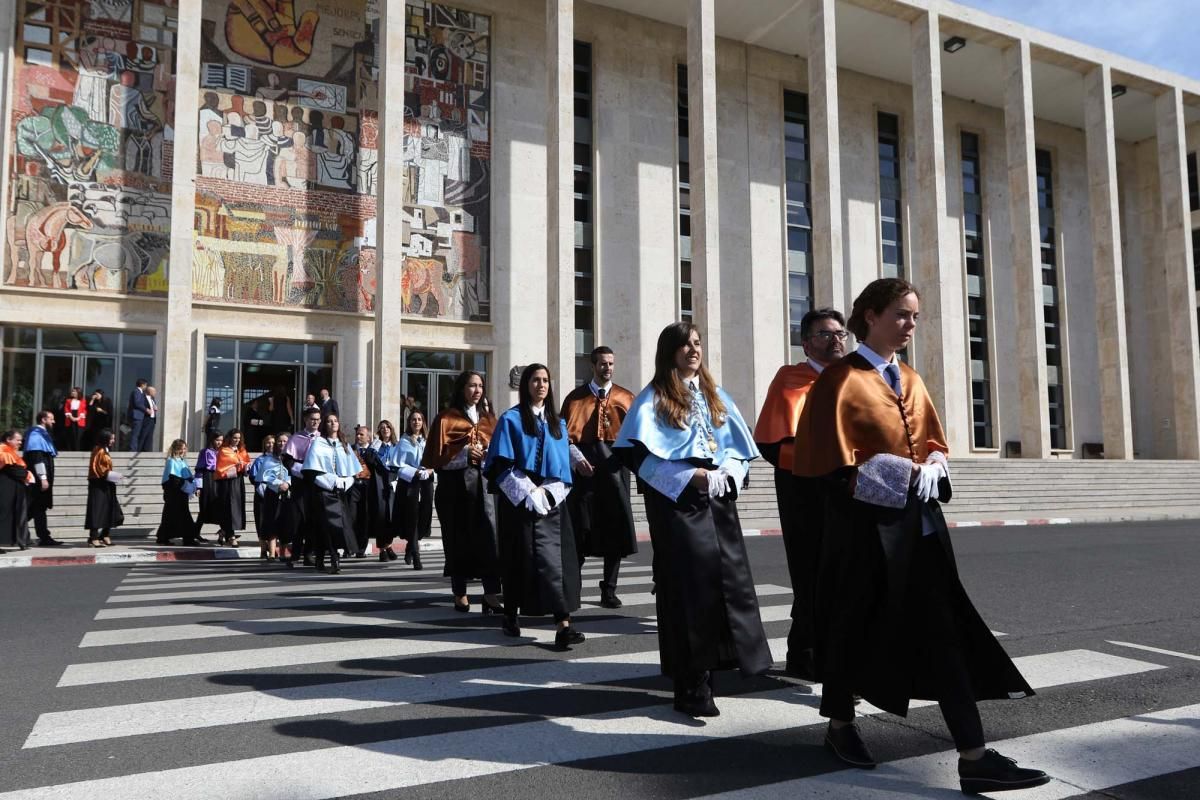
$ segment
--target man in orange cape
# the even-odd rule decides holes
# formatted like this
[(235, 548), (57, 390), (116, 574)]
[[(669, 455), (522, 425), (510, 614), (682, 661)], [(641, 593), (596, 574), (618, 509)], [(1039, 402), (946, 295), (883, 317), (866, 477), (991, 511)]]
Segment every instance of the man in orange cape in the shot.
[(839, 361), (844, 355), (847, 336), (843, 314), (833, 309), (824, 308), (807, 311), (800, 323), (800, 342), (807, 358), (805, 363), (782, 366), (771, 383), (754, 431), (754, 439), (764, 457), (775, 467), (774, 477), (778, 510), (793, 593), (792, 622), (788, 637), (787, 670), (798, 677), (813, 679), (812, 629), (813, 597), (822, 526), (820, 498), (814, 495), (810, 481), (793, 475), (794, 437), (810, 389), (826, 366)]

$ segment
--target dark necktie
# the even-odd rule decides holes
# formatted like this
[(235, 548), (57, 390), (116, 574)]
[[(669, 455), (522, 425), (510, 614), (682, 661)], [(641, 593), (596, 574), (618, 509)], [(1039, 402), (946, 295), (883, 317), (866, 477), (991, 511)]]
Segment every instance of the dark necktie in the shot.
[(538, 436), (536, 448), (534, 472), (541, 476), (543, 459), (545, 432), (545, 423), (542, 417), (537, 417), (538, 431)]
[(901, 396), (902, 392), (899, 367), (894, 363), (886, 365), (885, 372), (889, 384), (897, 396)]

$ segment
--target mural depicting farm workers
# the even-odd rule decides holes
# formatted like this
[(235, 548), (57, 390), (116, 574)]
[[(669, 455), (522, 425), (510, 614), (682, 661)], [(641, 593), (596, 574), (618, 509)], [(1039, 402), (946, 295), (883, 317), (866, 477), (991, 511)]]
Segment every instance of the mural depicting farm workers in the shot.
[(6, 284), (44, 288), (151, 294), (165, 294), (170, 225), (170, 189), (174, 104), (173, 69), (177, 16), (175, 0), (19, 0), (14, 42), (13, 145), (10, 201), (3, 280)]

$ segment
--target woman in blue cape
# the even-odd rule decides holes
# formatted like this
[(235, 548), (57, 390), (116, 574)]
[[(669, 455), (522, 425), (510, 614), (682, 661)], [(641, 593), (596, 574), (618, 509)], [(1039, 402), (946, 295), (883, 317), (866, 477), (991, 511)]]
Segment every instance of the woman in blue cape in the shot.
[(169, 545), (174, 537), (182, 537), (184, 546), (195, 546), (206, 544), (197, 538), (199, 528), (193, 518), (189, 505), (190, 498), (198, 492), (198, 483), (187, 463), (187, 446), (185, 440), (177, 439), (171, 443), (161, 479), (164, 501), (158, 530), (156, 536), (156, 544)]
[(362, 468), (359, 460), (342, 435), (338, 416), (330, 414), (320, 423), (319, 434), (308, 449), (302, 467), (303, 474), (310, 478), (313, 492), (310, 509), (316, 518), (314, 522), (316, 566), (319, 571), (323, 570), (324, 555), (328, 550), (330, 561), (329, 574), (340, 573), (339, 547), (348, 553), (355, 551), (357, 547), (346, 494), (354, 485), (355, 477)]
[(415, 570), (423, 569), (418, 541), (429, 536), (431, 529), (434, 487), (434, 470), (420, 467), (427, 443), (424, 415), (418, 410), (413, 410), (408, 418), (407, 430), (391, 451), (391, 462), (397, 469), (393, 516), (402, 539), (406, 541), (404, 556), (405, 563), (412, 565)]
[(483, 467), (491, 491), (498, 492), (498, 518), (504, 603), (503, 632), (511, 637), (520, 635), (518, 613), (534, 616), (553, 615), (557, 626), (555, 646), (564, 650), (585, 640), (571, 625), (570, 614), (580, 607), (581, 579), (575, 540), (564, 504), (571, 487), (572, 450), (564, 421), (557, 414), (548, 367), (534, 363), (523, 370), (519, 390), (519, 404), (500, 415)]
[(702, 362), (703, 349), (697, 327), (682, 321), (667, 326), (658, 337), (654, 379), (637, 397), (623, 423), (614, 448), (641, 479), (653, 547), (661, 670), (675, 681), (675, 709), (694, 717), (719, 715), (712, 697), (712, 670), (738, 667), (744, 676), (765, 673), (772, 661), (761, 619), (735, 501), (751, 461), (759, 455), (751, 433), (729, 395), (717, 386)]
[(256, 530), (260, 543), (260, 552), (267, 561), (273, 561), (280, 557), (279, 544), (282, 533), (287, 531), (287, 516), (291, 506), (286, 501), (293, 477), (280, 459), (290, 435), (282, 431), (278, 436), (270, 435), (264, 437), (264, 453), (252, 463), (249, 473), (255, 488)]

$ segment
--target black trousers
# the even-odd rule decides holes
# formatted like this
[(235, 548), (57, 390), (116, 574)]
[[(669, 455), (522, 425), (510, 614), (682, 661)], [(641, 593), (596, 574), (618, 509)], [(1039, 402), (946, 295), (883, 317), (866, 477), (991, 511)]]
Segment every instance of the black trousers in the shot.
[(40, 542), (48, 542), (51, 538), (51, 533), (48, 527), (46, 509), (41, 507), (35, 506), (31, 513), (34, 523), (37, 537)]
[(813, 621), (817, 565), (819, 560), (823, 523), (821, 505), (812, 498), (813, 482), (777, 468), (774, 472), (774, 483), (786, 560), (793, 593), (791, 616), (792, 623), (787, 637), (789, 662), (797, 659), (810, 660), (813, 643)]
[[(619, 556), (608, 555), (603, 557), (603, 570), (602, 583), (610, 589), (616, 589), (622, 558)], [(579, 558), (581, 569), (587, 557), (581, 554)]]
[[(486, 594), (498, 594), (501, 590), (501, 581), (499, 576), (485, 576), (481, 578), (483, 592)], [(452, 576), (451, 581), (452, 591), (455, 596), (462, 596), (467, 594), (467, 589), (468, 577)]]
[[(982, 724), (962, 650), (950, 587), (952, 577), (943, 548), (936, 535), (924, 536), (915, 548), (906, 603), (914, 630), (920, 630), (919, 639), (915, 636), (911, 655), (914, 661), (914, 670), (923, 670), (939, 688), (936, 699), (956, 747), (960, 751), (983, 747), (985, 742)], [(854, 717), (852, 688), (839, 677), (832, 677), (824, 684), (820, 712), (823, 716), (849, 722)]]

